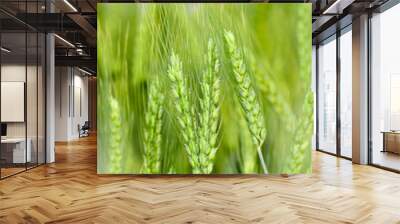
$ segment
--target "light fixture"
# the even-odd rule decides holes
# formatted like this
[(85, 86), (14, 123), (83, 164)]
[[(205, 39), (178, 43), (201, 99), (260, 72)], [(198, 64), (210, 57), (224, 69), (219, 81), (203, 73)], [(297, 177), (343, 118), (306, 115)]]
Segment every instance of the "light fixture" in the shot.
[(337, 12), (337, 8), (334, 12), (331, 12), (333, 8), (334, 10), (342, 0), (337, 0), (326, 9), (324, 11), (322, 14), (340, 14)]
[(76, 53), (79, 55), (87, 55), (82, 48), (76, 48)]
[(4, 47), (1, 47), (1, 51), (3, 51), (7, 53), (10, 53), (12, 51)]
[(75, 48), (75, 45), (65, 39), (60, 36), (56, 34), (53, 35), (62, 41), (66, 44), (73, 48)]
[(89, 72), (85, 70), (78, 67), (78, 70), (90, 76), (94, 75)]
[(67, 0), (63, 0), (65, 4), (67, 4), (74, 12), (78, 12), (78, 10)]

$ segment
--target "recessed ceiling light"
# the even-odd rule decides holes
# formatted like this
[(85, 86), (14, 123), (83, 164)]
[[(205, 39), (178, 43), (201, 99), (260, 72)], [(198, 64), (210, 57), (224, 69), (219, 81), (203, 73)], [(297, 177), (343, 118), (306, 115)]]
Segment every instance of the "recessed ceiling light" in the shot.
[(60, 36), (56, 34), (53, 35), (62, 41), (66, 44), (73, 48), (75, 48), (75, 45), (74, 45), (70, 42)]
[(93, 75), (89, 72), (85, 70), (78, 67), (78, 71), (79, 70), (84, 73), (90, 76), (91, 76)]
[(74, 12), (78, 12), (78, 11), (68, 0), (64, 0), (64, 3), (68, 5)]
[(8, 53), (9, 53), (11, 52), (12, 51), (4, 47), (1, 47), (1, 51)]
[(322, 14), (339, 14), (343, 13), (343, 9), (347, 7), (355, 1), (353, 0), (337, 0), (333, 2), (328, 8), (324, 10)]

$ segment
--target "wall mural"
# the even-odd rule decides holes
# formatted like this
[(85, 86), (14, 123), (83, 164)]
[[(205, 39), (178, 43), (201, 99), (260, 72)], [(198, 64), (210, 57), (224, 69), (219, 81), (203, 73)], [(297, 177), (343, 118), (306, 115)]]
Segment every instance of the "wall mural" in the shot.
[(98, 5), (98, 174), (248, 174), (311, 173), (311, 141), (313, 130), (313, 95), (311, 87), (311, 4), (270, 4), (262, 3), (242, 4), (225, 3), (203, 4), (199, 3), (183, 4), (140, 3), (136, 4), (107, 3)]

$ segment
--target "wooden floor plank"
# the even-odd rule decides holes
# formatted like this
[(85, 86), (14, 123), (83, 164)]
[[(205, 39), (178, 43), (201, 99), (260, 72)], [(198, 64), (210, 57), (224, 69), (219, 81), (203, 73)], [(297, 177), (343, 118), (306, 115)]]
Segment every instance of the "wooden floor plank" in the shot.
[(400, 175), (368, 166), (355, 165), (348, 161), (318, 152), (313, 152), (313, 175), (298, 175), (289, 177), (244, 175), (205, 177), (207, 176), (164, 176), (152, 177), (128, 175), (96, 175), (96, 137), (92, 136), (77, 141), (56, 145), (56, 163), (40, 167), (0, 181), (0, 223), (400, 223)]

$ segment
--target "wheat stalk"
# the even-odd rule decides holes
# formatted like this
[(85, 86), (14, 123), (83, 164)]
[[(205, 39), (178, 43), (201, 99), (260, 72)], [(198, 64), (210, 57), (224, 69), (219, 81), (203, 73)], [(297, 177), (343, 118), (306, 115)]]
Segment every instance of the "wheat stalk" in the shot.
[(241, 106), (243, 110), (244, 114), (249, 130), (252, 135), (253, 142), (256, 146), (259, 157), (264, 173), (267, 173), (267, 168), (261, 151), (261, 147), (265, 139), (266, 135), (266, 129), (264, 123), (264, 117), (262, 113), (260, 104), (257, 98), (254, 87), (252, 85), (250, 76), (247, 71), (242, 53), (236, 44), (235, 38), (232, 32), (228, 31), (225, 31), (225, 39), (228, 49), (233, 69), (234, 76), (237, 84), (237, 92)]
[(207, 62), (207, 70), (204, 75), (201, 84), (202, 97), (200, 100), (200, 105), (201, 111), (199, 120), (200, 120), (199, 136), (200, 152), (200, 160), (202, 171), (202, 173), (212, 173), (214, 157), (218, 149), (217, 144), (217, 140), (219, 128), (219, 114), (220, 108), (219, 104), (220, 92), (220, 79), (218, 76), (220, 64), (219, 63), (217, 49), (215, 43), (212, 39), (209, 39), (208, 45)]
[[(238, 138), (239, 146), (238, 154), (240, 170), (241, 173), (254, 173), (258, 172), (258, 165), (257, 161), (258, 153), (256, 149), (254, 149), (252, 140), (251, 133), (247, 131), (240, 131)], [(245, 130), (247, 127), (247, 122), (243, 119), (242, 118), (237, 120), (239, 130)]]
[(195, 114), (194, 109), (191, 104), (189, 98), (187, 84), (184, 77), (182, 68), (182, 64), (178, 56), (173, 52), (172, 53), (170, 59), (170, 63), (167, 74), (171, 82), (171, 89), (173, 97), (175, 100), (174, 104), (177, 112), (177, 116), (175, 116), (178, 121), (183, 139), (184, 148), (187, 154), (194, 173), (201, 173), (201, 168), (199, 147), (197, 143), (197, 135)]
[(120, 108), (117, 100), (112, 97), (110, 97), (110, 107), (111, 111), (110, 116), (110, 125), (111, 123), (110, 132), (110, 149), (111, 153), (110, 157), (111, 165), (111, 173), (121, 173), (122, 171), (121, 162), (122, 158), (121, 137), (121, 125)]
[(155, 80), (149, 87), (148, 102), (148, 106), (145, 118), (144, 146), (144, 158), (143, 171), (146, 173), (160, 173), (160, 169), (161, 139), (162, 118), (163, 114), (163, 108), (164, 96), (161, 90), (159, 80)]
[(302, 108), (302, 117), (296, 129), (294, 140), (294, 145), (291, 152), (291, 158), (289, 166), (291, 173), (300, 173), (303, 166), (304, 160), (307, 154), (307, 150), (310, 146), (308, 140), (311, 138), (313, 130), (313, 109), (314, 97), (312, 91), (309, 90), (306, 95)]

